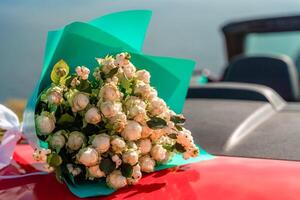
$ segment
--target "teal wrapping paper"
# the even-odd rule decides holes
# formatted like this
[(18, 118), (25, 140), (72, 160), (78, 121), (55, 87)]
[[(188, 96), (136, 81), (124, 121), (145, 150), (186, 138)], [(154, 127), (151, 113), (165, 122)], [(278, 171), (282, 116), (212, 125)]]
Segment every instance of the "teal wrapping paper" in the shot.
[[(70, 71), (74, 73), (74, 68), (79, 65), (88, 67), (92, 71), (98, 64), (94, 58), (104, 57), (108, 54), (115, 54), (126, 51), (130, 53), (132, 57), (131, 61), (139, 68), (148, 70), (151, 74), (151, 85), (156, 88), (160, 97), (163, 98), (171, 109), (178, 113), (182, 111), (191, 76), (195, 65), (194, 61), (184, 59), (165, 57), (152, 56), (142, 53), (142, 48), (145, 36), (151, 17), (151, 11), (143, 10), (134, 10), (114, 13), (100, 17), (87, 23), (79, 22), (72, 23), (59, 30), (49, 32), (46, 45), (42, 72), (39, 80), (35, 87), (26, 107), (24, 114), (24, 118), (23, 131), (30, 143), (35, 148), (48, 148), (47, 143), (39, 140), (36, 135), (34, 120), (35, 107), (40, 93), (42, 91), (50, 85), (50, 73), (55, 63), (62, 59), (66, 61), (70, 67)], [(77, 185), (65, 176), (65, 181), (72, 193), (79, 197), (87, 197), (105, 195), (111, 194), (114, 190), (107, 187), (104, 180), (99, 182), (89, 182)], [(187, 160), (182, 159), (181, 155), (176, 155), (168, 164), (158, 166), (155, 170), (160, 170), (171, 167), (203, 160), (211, 159), (212, 156), (201, 150), (201, 156)]]

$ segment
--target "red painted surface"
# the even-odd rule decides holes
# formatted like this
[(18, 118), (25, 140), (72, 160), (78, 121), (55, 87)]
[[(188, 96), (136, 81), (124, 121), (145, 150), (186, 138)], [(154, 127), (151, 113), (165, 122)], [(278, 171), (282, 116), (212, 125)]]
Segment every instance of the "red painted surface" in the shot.
[[(122, 189), (108, 197), (94, 198), (95, 199), (149, 199), (162, 199), (166, 200), (173, 199), (229, 200), (300, 200), (300, 162), (240, 158), (224, 157), (217, 157), (214, 159), (180, 167), (161, 171), (150, 174), (146, 176), (135, 186)], [(78, 199), (72, 195), (64, 184), (59, 184), (53, 175), (45, 175), (9, 180), (0, 180), (0, 199), (31, 200)], [(1, 172), (1, 174), (8, 173), (17, 173), (14, 168), (11, 166)]]

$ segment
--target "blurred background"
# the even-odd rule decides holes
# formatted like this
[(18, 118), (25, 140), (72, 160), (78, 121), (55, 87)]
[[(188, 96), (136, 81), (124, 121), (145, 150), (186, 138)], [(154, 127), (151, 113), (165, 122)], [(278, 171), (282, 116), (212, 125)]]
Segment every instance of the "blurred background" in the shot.
[(132, 9), (149, 9), (153, 11), (153, 15), (143, 48), (144, 53), (155, 55), (180, 57), (193, 59), (197, 61), (197, 69), (207, 68), (216, 76), (220, 76), (226, 64), (226, 53), (220, 27), (225, 24), (232, 21), (278, 16), (286, 16), (300, 13), (300, 0), (228, 0), (224, 1), (212, 0), (153, 0), (149, 1), (143, 0), (73, 0), (62, 1), (56, 0), (47, 1), (33, 0), (22, 1), (18, 0), (0, 0), (0, 103), (15, 105), (15, 109), (22, 109), (25, 100), (30, 94), (40, 75), (46, 38), (49, 30), (57, 29), (73, 21), (87, 21), (102, 15), (118, 11)]

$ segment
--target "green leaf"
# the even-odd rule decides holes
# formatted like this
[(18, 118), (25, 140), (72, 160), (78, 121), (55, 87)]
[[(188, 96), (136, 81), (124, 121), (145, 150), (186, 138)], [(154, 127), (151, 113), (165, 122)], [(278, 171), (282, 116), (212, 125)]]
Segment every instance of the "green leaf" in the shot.
[(175, 145), (165, 144), (164, 143), (163, 148), (164, 148), (168, 151), (173, 152), (175, 148)]
[(157, 117), (153, 117), (148, 121), (147, 122), (147, 126), (148, 124), (149, 128), (154, 129), (159, 129), (163, 128), (167, 126), (167, 122), (161, 118)]
[(116, 164), (109, 158), (104, 158), (106, 159), (102, 159), (99, 166), (102, 171), (107, 175), (111, 173), (111, 172), (115, 170), (116, 166)]
[(62, 125), (66, 123), (73, 123), (75, 120), (75, 118), (69, 114), (67, 113), (66, 113), (62, 115), (57, 122), (58, 124)]
[(128, 178), (132, 176), (133, 170), (133, 168), (130, 164), (126, 163), (122, 163), (121, 168), (121, 172), (123, 176)]
[(178, 152), (183, 153), (186, 151), (184, 147), (180, 144), (179, 143), (175, 143), (174, 148), (175, 146), (175, 148)]
[(111, 69), (109, 73), (105, 75), (105, 78), (111, 78), (117, 73), (119, 68), (118, 67), (114, 67), (116, 68)]
[(171, 121), (175, 123), (176, 124), (184, 124), (186, 120), (184, 116), (182, 115), (174, 115), (171, 117)]
[(126, 94), (131, 94), (132, 93), (132, 89), (131, 86), (132, 88), (132, 83), (129, 79), (125, 78), (123, 78), (120, 83), (121, 87), (124, 89)]
[(58, 166), (55, 170), (55, 174), (56, 178), (59, 183), (63, 183), (62, 177), (63, 179), (62, 174), (62, 169), (59, 167)]
[(76, 87), (76, 89), (82, 92), (84, 92), (91, 93), (92, 91), (90, 83), (88, 80), (80, 80), (80, 84)]
[(51, 166), (56, 168), (57, 167), (62, 164), (62, 159), (57, 153), (54, 153), (50, 154), (47, 158), (47, 163)]
[(54, 66), (51, 72), (51, 79), (53, 83), (57, 84), (61, 83), (61, 80), (63, 80), (68, 76), (69, 72), (69, 67), (65, 61), (63, 60), (61, 60), (57, 62)]
[(182, 131), (183, 129), (180, 125), (176, 124), (175, 125), (175, 126), (178, 131)]
[(177, 139), (177, 134), (173, 133), (169, 134), (168, 137), (170, 137), (172, 139)]

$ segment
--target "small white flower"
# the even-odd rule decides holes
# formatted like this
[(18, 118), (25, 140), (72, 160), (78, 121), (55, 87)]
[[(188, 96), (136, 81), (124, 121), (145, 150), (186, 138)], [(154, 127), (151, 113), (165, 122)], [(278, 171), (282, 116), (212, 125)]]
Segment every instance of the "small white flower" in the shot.
[(33, 159), (38, 162), (46, 162), (47, 158), (47, 154), (48, 156), (51, 152), (51, 150), (49, 149), (45, 149), (41, 148), (43, 149), (36, 149), (33, 154)]
[(122, 163), (122, 161), (117, 154), (116, 154), (112, 156), (112, 161), (116, 164), (116, 168), (118, 168)]
[(116, 170), (112, 172), (112, 173), (107, 176), (106, 181), (108, 186), (114, 189), (118, 189), (126, 186), (127, 184), (127, 182), (126, 177), (122, 176), (122, 174), (120, 170)]
[(141, 171), (144, 172), (149, 173), (154, 171), (155, 163), (156, 165), (155, 160), (154, 160), (148, 155), (146, 155), (142, 157), (139, 160), (139, 164), (141, 168)]
[(149, 112), (150, 112), (152, 116), (156, 116), (161, 114), (167, 110), (167, 108), (166, 104), (163, 99), (156, 97), (158, 98), (155, 98), (151, 99), (148, 106)]
[(183, 129), (183, 130), (178, 132), (177, 135), (176, 141), (180, 144), (185, 147), (189, 147), (194, 145), (193, 137), (192, 136), (190, 131), (184, 128)]
[(125, 65), (122, 67), (124, 75), (129, 79), (133, 78), (135, 75), (136, 69), (134, 65), (130, 62), (126, 65)]
[(124, 139), (129, 141), (133, 141), (137, 140), (141, 138), (142, 128), (142, 126), (138, 123), (135, 121), (129, 120), (127, 123), (127, 124), (121, 134)]
[(139, 155), (137, 151), (131, 150), (129, 150), (125, 152), (122, 155), (122, 159), (124, 163), (127, 163), (133, 166), (134, 165), (138, 162)]
[(159, 162), (160, 162), (164, 161), (167, 155), (167, 150), (165, 148), (164, 149), (162, 145), (157, 144), (153, 146), (151, 150), (151, 155), (153, 159)]
[(151, 77), (149, 72), (145, 70), (139, 70), (136, 72), (136, 76), (138, 80), (142, 81), (147, 84), (151, 83), (150, 82), (150, 77)]
[(61, 104), (61, 103), (63, 99), (63, 89), (57, 86), (56, 86), (52, 88), (48, 91), (47, 95), (47, 99), (49, 104), (53, 104), (57, 105)]
[(115, 101), (120, 99), (121, 95), (121, 94), (116, 84), (115, 84), (111, 82), (104, 84), (100, 90), (99, 94), (99, 98), (101, 98), (105, 101)]
[(81, 77), (82, 80), (87, 80), (89, 75), (90, 71), (89, 69), (83, 66), (80, 67), (79, 65), (75, 70), (78, 76)]
[(127, 119), (126, 115), (122, 112), (120, 112), (115, 115), (115, 116), (110, 119), (110, 123), (113, 124), (113, 129), (117, 132), (122, 132), (124, 129), (127, 123)]
[(88, 123), (93, 124), (97, 124), (101, 121), (101, 117), (100, 112), (97, 108), (93, 107), (89, 109), (85, 114), (85, 121)]
[(56, 148), (60, 149), (63, 148), (64, 144), (65, 146), (66, 140), (64, 134), (67, 132), (63, 130), (60, 130), (56, 132), (51, 136), (50, 137), (49, 144), (52, 149), (58, 149)]
[(71, 82), (70, 84), (72, 87), (76, 87), (76, 86), (80, 85), (80, 79), (79, 81), (78, 77), (74, 77)]
[(116, 64), (115, 66), (113, 57), (109, 56), (105, 57), (104, 59), (100, 58), (96, 58), (96, 59), (99, 64), (100, 66), (101, 64), (101, 71), (105, 73), (106, 74), (107, 74), (114, 68), (116, 68)]
[(85, 109), (89, 103), (89, 96), (87, 94), (78, 92), (78, 93), (75, 94), (72, 100), (72, 111), (75, 112), (80, 111)]
[(68, 140), (66, 145), (70, 150), (74, 150), (74, 151), (78, 150), (85, 144), (86, 140), (86, 139), (83, 133), (76, 131), (74, 131), (70, 133), (68, 137)]
[(90, 179), (105, 177), (105, 173), (99, 168), (99, 165), (94, 165), (96, 166), (87, 167), (87, 174)]
[(129, 54), (124, 52), (123, 53), (117, 54), (116, 57), (115, 62), (114, 62), (116, 66), (121, 67), (125, 66), (125, 65), (129, 64), (129, 60), (128, 58)]
[(137, 144), (139, 149), (141, 153), (142, 154), (144, 155), (149, 153), (150, 152), (152, 147), (152, 143), (150, 139), (143, 139), (139, 140)]
[(152, 90), (149, 84), (145, 84), (145, 83), (141, 81), (137, 81), (137, 82), (134, 89), (134, 94), (137, 95), (138, 95), (144, 98), (144, 99), (148, 99), (147, 98), (150, 94), (152, 91)]
[(99, 134), (95, 136), (94, 137), (91, 143), (93, 148), (95, 148), (96, 149), (98, 153), (104, 153), (109, 150), (110, 146), (110, 136), (106, 134)]
[(99, 163), (99, 159), (98, 152), (94, 149), (90, 147), (89, 147), (81, 149), (78, 153), (77, 152), (76, 158), (78, 162), (88, 167), (93, 166)]
[(101, 102), (100, 105), (100, 109), (103, 115), (107, 118), (111, 118), (115, 116), (120, 112), (122, 111), (122, 104), (120, 102), (104, 101), (106, 102)]
[(66, 165), (69, 172), (70, 173), (74, 176), (76, 176), (80, 174), (82, 170), (80, 170), (82, 169), (78, 167), (74, 167), (74, 165), (69, 163), (69, 164)]
[(146, 106), (145, 102), (138, 98), (139, 97), (131, 96), (126, 100), (125, 105), (127, 112), (128, 118), (133, 119), (136, 121), (141, 122), (145, 121), (146, 115)]
[(55, 121), (56, 123), (55, 117), (50, 113), (45, 111), (38, 115), (35, 120), (36, 124), (36, 126), (38, 134), (43, 135), (47, 135), (51, 133), (55, 128)]
[(126, 148), (126, 144), (123, 138), (116, 136), (111, 140), (111, 144), (112, 150), (116, 153), (122, 153), (122, 151)]

